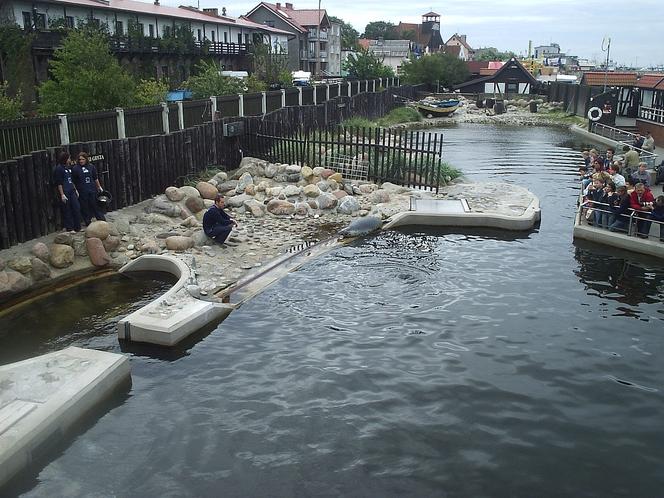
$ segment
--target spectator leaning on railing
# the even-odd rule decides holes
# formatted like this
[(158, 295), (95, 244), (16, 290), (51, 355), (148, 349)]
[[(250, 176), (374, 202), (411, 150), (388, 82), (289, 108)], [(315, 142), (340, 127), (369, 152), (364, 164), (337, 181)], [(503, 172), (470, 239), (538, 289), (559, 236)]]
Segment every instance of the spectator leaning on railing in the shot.
[(646, 131), (645, 138), (642, 145), (641, 149), (648, 152), (653, 152), (655, 148), (655, 144), (654, 139), (649, 131)]
[(655, 199), (651, 191), (645, 187), (644, 183), (638, 183), (635, 185), (635, 189), (630, 196), (630, 207), (637, 212), (635, 217), (637, 221), (637, 236), (643, 238), (647, 238), (650, 230), (651, 223), (650, 214), (653, 209)]

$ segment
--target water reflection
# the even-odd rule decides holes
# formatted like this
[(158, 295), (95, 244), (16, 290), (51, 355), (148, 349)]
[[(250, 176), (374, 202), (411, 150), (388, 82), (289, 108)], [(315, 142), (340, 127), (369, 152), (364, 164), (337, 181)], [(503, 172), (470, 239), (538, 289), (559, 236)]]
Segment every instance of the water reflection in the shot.
[[(618, 250), (613, 254), (594, 245), (578, 244), (575, 250), (575, 258), (578, 263), (578, 267), (574, 272), (587, 289), (594, 291), (588, 294), (632, 306), (637, 306), (643, 303), (652, 304), (664, 301), (664, 290), (662, 283), (664, 279), (664, 271), (658, 270), (651, 265), (653, 261), (643, 257), (640, 263), (637, 258), (624, 259)], [(625, 308), (623, 310), (626, 316), (639, 317), (640, 313), (636, 310)]]

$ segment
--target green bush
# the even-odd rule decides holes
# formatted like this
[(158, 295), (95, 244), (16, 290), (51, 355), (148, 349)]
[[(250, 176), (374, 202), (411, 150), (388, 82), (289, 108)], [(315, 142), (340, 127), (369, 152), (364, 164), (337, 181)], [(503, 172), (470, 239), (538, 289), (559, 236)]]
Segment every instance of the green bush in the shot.
[(385, 116), (376, 121), (380, 127), (388, 127), (396, 124), (412, 122), (418, 122), (422, 120), (422, 117), (418, 110), (411, 107), (399, 107), (391, 111)]
[(0, 120), (7, 120), (22, 118), (21, 108), (22, 110), (22, 100), (20, 92), (14, 97), (7, 96), (7, 83), (0, 83)]
[(155, 79), (141, 79), (137, 85), (134, 94), (134, 99), (133, 104), (138, 107), (143, 106), (153, 106), (165, 101), (168, 90), (168, 85), (163, 81), (159, 81)]
[(212, 62), (201, 61), (195, 68), (197, 73), (189, 78), (183, 85), (192, 91), (193, 99), (203, 99), (212, 96), (216, 96), (229, 95), (243, 93), (243, 84), (242, 80), (235, 78), (221, 75), (218, 67)]
[(376, 128), (377, 126), (376, 122), (374, 122), (366, 118), (360, 117), (352, 117), (342, 122), (342, 126), (346, 127), (369, 128)]

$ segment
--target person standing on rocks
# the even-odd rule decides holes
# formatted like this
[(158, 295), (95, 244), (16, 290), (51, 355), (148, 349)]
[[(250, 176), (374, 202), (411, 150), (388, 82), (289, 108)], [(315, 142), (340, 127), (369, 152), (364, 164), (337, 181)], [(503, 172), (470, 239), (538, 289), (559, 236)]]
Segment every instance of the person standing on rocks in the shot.
[(224, 210), (224, 196), (221, 194), (216, 194), (214, 201), (214, 205), (210, 207), (203, 217), (203, 229), (206, 235), (219, 243), (224, 243), (230, 234), (233, 227), (238, 225)]
[(88, 153), (82, 152), (78, 156), (78, 162), (72, 169), (73, 180), (79, 194), (79, 202), (83, 219), (86, 225), (89, 225), (93, 216), (98, 221), (105, 221), (105, 217), (97, 205), (97, 193), (103, 190), (98, 179), (96, 168), (89, 161)]
[(58, 154), (57, 161), (53, 174), (53, 178), (59, 197), (62, 219), (65, 230), (70, 231), (80, 231), (81, 227), (80, 220), (81, 216), (78, 195), (73, 179), (69, 152), (63, 151)]

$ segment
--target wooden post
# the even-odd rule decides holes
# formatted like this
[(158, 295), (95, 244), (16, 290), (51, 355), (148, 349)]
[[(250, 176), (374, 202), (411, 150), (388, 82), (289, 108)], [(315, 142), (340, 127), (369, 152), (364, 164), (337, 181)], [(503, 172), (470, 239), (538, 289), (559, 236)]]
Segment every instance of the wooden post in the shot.
[(177, 101), (178, 116), (178, 120), (179, 130), (183, 130), (185, 125), (184, 122), (183, 101)]
[(313, 104), (314, 106), (317, 105), (317, 86), (315, 85), (312, 87), (313, 91)]
[(115, 108), (116, 113), (117, 129), (118, 139), (122, 139), (126, 138), (126, 134), (124, 114), (124, 110), (119, 107)]
[(326, 101), (329, 101), (330, 99), (330, 85), (326, 83)]
[(164, 134), (168, 134), (170, 133), (169, 122), (169, 110), (168, 105), (165, 101), (161, 103), (162, 109), (162, 126)]
[(281, 107), (284, 108), (286, 107), (286, 91), (285, 89), (281, 89)]
[(67, 145), (70, 143), (69, 132), (68, 128), (67, 115), (62, 113), (57, 113), (60, 123), (59, 121), (60, 141), (61, 145)]
[(349, 97), (352, 96), (352, 85), (350, 81), (347, 82), (348, 88), (348, 95)]
[(341, 97), (341, 82), (339, 82), (337, 83), (338, 87), (337, 97)]
[(243, 94), (239, 94), (238, 96), (239, 100), (238, 105), (238, 113), (239, 117), (244, 117), (244, 101)]
[(303, 104), (303, 90), (301, 86), (298, 86), (298, 102), (299, 106), (302, 106)]
[(372, 83), (373, 93), (377, 92), (376, 91), (376, 80), (374, 79), (373, 78)]
[(217, 117), (217, 100), (216, 96), (210, 96), (211, 106), (211, 111), (212, 115), (211, 117), (213, 122), (216, 121)]
[(262, 96), (261, 107), (263, 117), (265, 115), (267, 111), (266, 92), (261, 92)]

